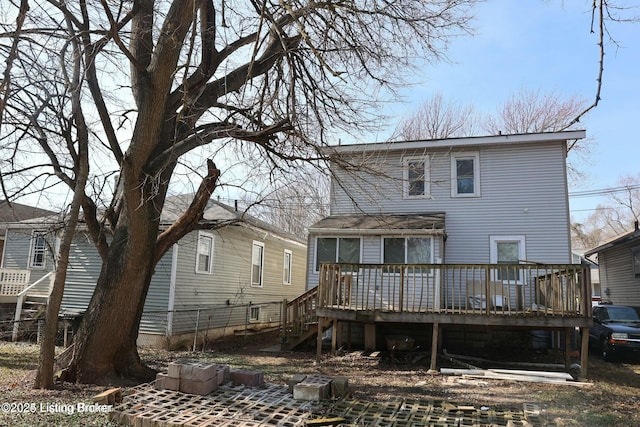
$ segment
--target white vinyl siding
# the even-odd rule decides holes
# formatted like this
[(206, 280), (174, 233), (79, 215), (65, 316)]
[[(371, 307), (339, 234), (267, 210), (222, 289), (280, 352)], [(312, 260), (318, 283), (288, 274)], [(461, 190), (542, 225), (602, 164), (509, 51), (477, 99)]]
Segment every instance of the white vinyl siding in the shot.
[(258, 287), (263, 287), (264, 256), (264, 242), (253, 241), (252, 247), (251, 280), (251, 286)]
[(291, 250), (286, 249), (284, 250), (283, 267), (283, 285), (291, 285), (292, 261), (293, 255)]
[(200, 232), (198, 234), (196, 261), (196, 273), (201, 274), (212, 274), (213, 249), (214, 239), (212, 234)]
[(402, 159), (403, 167), (403, 191), (405, 199), (418, 198), (430, 198), (431, 186), (429, 156), (421, 156), (419, 157), (405, 157)]
[(45, 269), (46, 249), (46, 235), (44, 232), (34, 231), (32, 235), (29, 256), (29, 269)]
[(452, 181), (451, 194), (452, 197), (476, 197), (480, 196), (480, 187), (479, 152), (464, 152), (462, 153), (455, 153), (451, 155), (451, 183)]
[(481, 174), (481, 197), (451, 197), (451, 155), (457, 154), (454, 147), (430, 148), (431, 199), (404, 199), (401, 184), (403, 175), (401, 158), (412, 153), (387, 151), (377, 156), (367, 156), (368, 167), (382, 169), (379, 175), (369, 174), (359, 181), (352, 172), (334, 171), (338, 176), (332, 187), (331, 215), (376, 214), (413, 214), (423, 212), (444, 212), (447, 237), (445, 263), (490, 263), (488, 235), (514, 235), (527, 233), (527, 260), (542, 263), (570, 263), (569, 208), (565, 170), (565, 143), (552, 141), (551, 142), (516, 145), (495, 145), (462, 150), (457, 153), (479, 151), (479, 170)]

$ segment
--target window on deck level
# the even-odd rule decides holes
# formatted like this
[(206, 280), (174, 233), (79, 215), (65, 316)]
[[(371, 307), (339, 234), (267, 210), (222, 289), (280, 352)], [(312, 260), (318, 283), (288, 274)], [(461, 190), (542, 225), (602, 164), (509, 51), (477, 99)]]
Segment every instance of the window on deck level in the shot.
[[(524, 236), (492, 236), (490, 252), (491, 256), (491, 263), (496, 264), (516, 264), (525, 259), (525, 240)], [(506, 266), (503, 268), (498, 268), (495, 275), (495, 279), (501, 281), (512, 281), (519, 282), (522, 280), (519, 267), (515, 266)]]
[(316, 271), (319, 271), (319, 267), (321, 262), (332, 263), (345, 263), (356, 264), (360, 263), (360, 238), (351, 238), (319, 237), (316, 241), (316, 261), (315, 265)]

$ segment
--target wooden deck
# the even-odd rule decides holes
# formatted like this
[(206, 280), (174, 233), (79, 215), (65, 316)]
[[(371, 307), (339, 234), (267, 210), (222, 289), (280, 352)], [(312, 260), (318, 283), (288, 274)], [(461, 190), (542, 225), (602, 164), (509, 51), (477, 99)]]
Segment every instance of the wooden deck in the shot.
[[(438, 331), (441, 326), (452, 325), (564, 330), (566, 334), (578, 327), (582, 333), (583, 365), (586, 369), (586, 356), (588, 341), (588, 328), (591, 323), (591, 288), (589, 267), (578, 264), (419, 264), (336, 264), (321, 264), (315, 311), (319, 325), (335, 325), (339, 322), (356, 322), (365, 324), (365, 347), (367, 340), (367, 325), (375, 333), (375, 325), (381, 323), (429, 324), (433, 329), (432, 355), (433, 361), (437, 350)], [(318, 327), (318, 354), (320, 350), (322, 327)]]

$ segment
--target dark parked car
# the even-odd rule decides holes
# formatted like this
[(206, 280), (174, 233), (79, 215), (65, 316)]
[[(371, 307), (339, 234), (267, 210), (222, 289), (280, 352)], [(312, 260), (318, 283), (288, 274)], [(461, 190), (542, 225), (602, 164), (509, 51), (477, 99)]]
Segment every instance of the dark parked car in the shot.
[(593, 324), (590, 330), (590, 343), (599, 348), (603, 359), (609, 361), (624, 353), (634, 353), (640, 356), (640, 309), (635, 307), (614, 305), (599, 305), (593, 308)]

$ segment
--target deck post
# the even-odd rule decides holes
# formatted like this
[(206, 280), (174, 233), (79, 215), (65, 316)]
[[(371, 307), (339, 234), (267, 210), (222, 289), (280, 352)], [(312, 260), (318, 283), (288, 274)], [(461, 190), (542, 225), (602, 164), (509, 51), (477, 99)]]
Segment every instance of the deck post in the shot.
[(587, 374), (589, 344), (589, 327), (582, 327), (581, 330), (581, 374), (583, 378), (587, 378)]
[(321, 358), (322, 346), (322, 341), (324, 317), (318, 317), (317, 320), (317, 340), (316, 359), (316, 363), (320, 363)]
[(435, 372), (437, 369), (437, 355), (438, 351), (439, 331), (439, 323), (434, 321), (432, 329), (431, 353), (430, 367), (429, 370), (431, 372)]
[(331, 355), (335, 356), (336, 352), (337, 343), (337, 339), (338, 331), (337, 333), (338, 327), (338, 321), (335, 317), (332, 321), (332, 330)]
[(572, 350), (572, 332), (573, 328), (567, 327), (565, 329), (565, 346), (564, 350), (565, 362), (565, 368), (568, 370), (571, 364), (571, 357), (570, 357)]
[(376, 351), (376, 323), (368, 323), (364, 325), (364, 344), (365, 350), (369, 350)]

